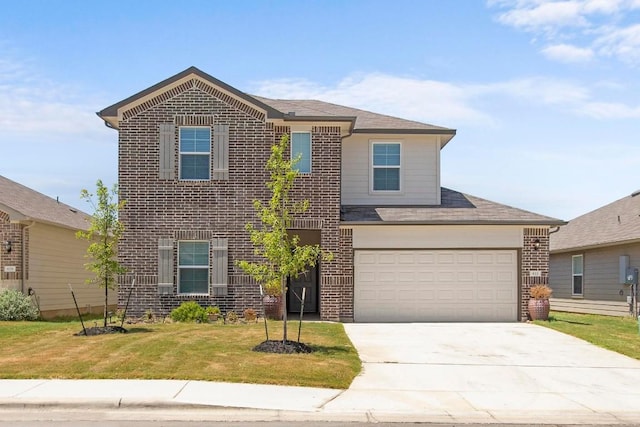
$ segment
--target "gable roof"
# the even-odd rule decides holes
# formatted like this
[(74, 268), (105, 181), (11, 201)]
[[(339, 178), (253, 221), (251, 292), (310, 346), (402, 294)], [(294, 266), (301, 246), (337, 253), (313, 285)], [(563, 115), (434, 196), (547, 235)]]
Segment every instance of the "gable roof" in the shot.
[(456, 134), (455, 130), (353, 108), (316, 100), (297, 100), (271, 99), (258, 96), (251, 96), (227, 84), (192, 66), (185, 70), (102, 110), (96, 113), (108, 126), (117, 127), (118, 113), (120, 109), (139, 102), (145, 98), (170, 86), (190, 76), (195, 76), (213, 86), (220, 88), (246, 103), (254, 106), (265, 112), (267, 119), (277, 119), (285, 121), (298, 121), (302, 120), (313, 121), (353, 121), (352, 132), (357, 133), (436, 134), (444, 136), (442, 147)]
[(566, 225), (560, 228), (558, 232), (551, 235), (550, 244), (550, 251), (558, 252), (631, 243), (640, 241), (640, 192), (636, 192), (631, 195), (618, 200), (572, 220)]
[(76, 230), (86, 230), (89, 225), (90, 216), (85, 213), (11, 180), (3, 176), (0, 176), (0, 210), (6, 212), (9, 216), (11, 221), (34, 221), (52, 224)]
[(439, 225), (447, 224), (458, 225), (547, 225), (554, 226), (566, 224), (561, 220), (490, 201), (442, 187), (441, 192), (441, 205), (408, 207), (404, 206), (342, 206), (342, 223), (373, 225), (378, 224), (398, 225), (402, 224)]

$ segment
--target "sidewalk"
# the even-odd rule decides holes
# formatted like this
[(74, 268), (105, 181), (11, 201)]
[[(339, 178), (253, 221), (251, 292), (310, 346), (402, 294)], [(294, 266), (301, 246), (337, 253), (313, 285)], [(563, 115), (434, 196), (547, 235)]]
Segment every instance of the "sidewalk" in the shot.
[[(297, 421), (394, 422), (542, 424), (627, 424), (637, 424), (640, 419), (640, 405), (627, 411), (597, 412), (585, 407), (577, 410), (550, 406), (547, 410), (534, 409), (521, 411), (498, 411), (458, 404), (453, 398), (445, 409), (434, 404), (428, 411), (429, 402), (441, 402), (447, 397), (438, 392), (423, 392), (418, 395), (409, 393), (393, 407), (380, 411), (358, 409), (386, 398), (384, 391), (359, 392), (314, 388), (172, 380), (0, 380), (0, 411), (46, 410), (48, 415), (55, 411), (58, 417), (73, 413), (82, 413), (88, 416), (91, 412), (110, 413), (111, 419), (121, 416), (125, 419), (150, 419), (208, 420), (213, 421)], [(500, 393), (487, 393), (486, 399), (501, 399)]]

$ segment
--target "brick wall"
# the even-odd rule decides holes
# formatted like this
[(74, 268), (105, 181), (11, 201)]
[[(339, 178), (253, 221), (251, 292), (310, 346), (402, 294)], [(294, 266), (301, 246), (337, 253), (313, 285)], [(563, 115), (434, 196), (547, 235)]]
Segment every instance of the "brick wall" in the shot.
[[(533, 285), (540, 284), (549, 284), (549, 228), (525, 228), (523, 231), (523, 240), (521, 278), (521, 300), (520, 314), (522, 320), (527, 320), (529, 315), (528, 308), (528, 302), (530, 298), (529, 290)], [(540, 272), (540, 277), (533, 273), (533, 277), (531, 272)], [(539, 242), (539, 248), (535, 249), (536, 242)]]
[[(15, 287), (18, 281), (23, 280), (22, 249), (22, 233), (23, 225), (10, 222), (9, 215), (5, 212), (0, 211), (0, 266), (2, 266), (2, 271), (0, 271), (0, 279), (11, 285), (10, 287)], [(11, 266), (15, 267), (16, 272), (5, 272), (4, 267)], [(11, 252), (6, 251), (4, 242), (11, 241)], [(28, 242), (28, 229), (27, 231), (27, 244)], [(26, 248), (28, 252), (28, 244)]]
[[(266, 201), (270, 195), (264, 184), (268, 179), (265, 164), (270, 154), (270, 147), (290, 128), (274, 126), (266, 122), (263, 114), (194, 79), (173, 89), (170, 94), (146, 101), (143, 107), (124, 114), (119, 126), (119, 182), (121, 197), (128, 202), (120, 214), (125, 230), (119, 249), (120, 260), (130, 271), (120, 278), (119, 305), (124, 307), (130, 294), (129, 313), (139, 316), (148, 310), (164, 316), (184, 300), (197, 300), (203, 305), (219, 305), (223, 311), (234, 310), (239, 312), (249, 307), (261, 310), (258, 286), (234, 264), (239, 259), (255, 260), (253, 248), (244, 227), (247, 222), (257, 223), (252, 201), (257, 198)], [(324, 249), (334, 254), (334, 260), (321, 265), (320, 296), (320, 311), (323, 318), (333, 320), (340, 319), (342, 285), (343, 279), (340, 261), (340, 129), (336, 127), (313, 127), (312, 132), (312, 174), (299, 176), (292, 194), (296, 199), (309, 198), (312, 207), (298, 222), (321, 229), (321, 243)], [(185, 115), (200, 115), (213, 116), (215, 124), (229, 124), (229, 179), (198, 182), (159, 179), (159, 123), (176, 123), (176, 135)], [(176, 284), (171, 295), (157, 295), (158, 238), (178, 238), (185, 233), (198, 233), (208, 238), (228, 238), (228, 291), (226, 296), (178, 296)], [(178, 144), (176, 144), (175, 171), (178, 177)], [(131, 284), (134, 279), (136, 284), (132, 289)]]

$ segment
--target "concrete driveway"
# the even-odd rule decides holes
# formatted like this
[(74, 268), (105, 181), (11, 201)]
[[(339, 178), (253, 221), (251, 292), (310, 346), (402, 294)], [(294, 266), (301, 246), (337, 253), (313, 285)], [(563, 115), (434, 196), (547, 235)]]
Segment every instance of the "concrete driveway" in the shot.
[(535, 325), (523, 323), (468, 323), (462, 324), (424, 323), (420, 324), (345, 324), (346, 331), (358, 351), (363, 362), (363, 372), (354, 381), (351, 387), (323, 408), (328, 412), (368, 412), (373, 420), (382, 421), (406, 420), (442, 422), (585, 423), (640, 423), (640, 361), (596, 347), (581, 340)]

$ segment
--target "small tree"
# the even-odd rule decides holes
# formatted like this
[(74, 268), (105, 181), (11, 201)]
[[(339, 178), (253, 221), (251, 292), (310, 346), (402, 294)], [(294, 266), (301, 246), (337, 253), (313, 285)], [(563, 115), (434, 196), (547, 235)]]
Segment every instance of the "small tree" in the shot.
[(288, 138), (285, 134), (278, 144), (272, 145), (270, 157), (265, 167), (270, 173), (270, 180), (265, 184), (272, 194), (268, 203), (264, 204), (259, 200), (254, 200), (253, 204), (262, 227), (256, 228), (251, 222), (245, 225), (254, 246), (254, 254), (262, 258), (263, 262), (238, 261), (237, 265), (244, 271), (262, 285), (267, 293), (274, 296), (282, 296), (284, 316), (283, 342), (287, 342), (286, 287), (287, 277), (297, 277), (311, 267), (315, 266), (321, 256), (325, 260), (332, 260), (332, 254), (322, 251), (319, 245), (299, 245), (299, 236), (290, 236), (287, 230), (292, 225), (294, 215), (304, 213), (309, 207), (309, 200), (295, 202), (289, 195), (299, 171), (294, 166), (300, 158), (288, 160), (284, 158), (288, 147)]
[(124, 230), (124, 226), (118, 219), (118, 212), (125, 204), (124, 200), (117, 201), (118, 191), (117, 183), (109, 190), (100, 179), (96, 184), (97, 189), (96, 194), (97, 200), (93, 200), (95, 196), (85, 189), (81, 190), (81, 198), (90, 204), (94, 211), (90, 221), (90, 225), (88, 231), (77, 231), (76, 237), (88, 240), (90, 243), (85, 256), (92, 260), (85, 264), (86, 269), (95, 273), (95, 277), (87, 280), (89, 284), (93, 283), (105, 289), (104, 312), (104, 327), (107, 328), (108, 306), (108, 298), (109, 290), (117, 288), (117, 276), (127, 271), (117, 260), (117, 244)]

